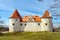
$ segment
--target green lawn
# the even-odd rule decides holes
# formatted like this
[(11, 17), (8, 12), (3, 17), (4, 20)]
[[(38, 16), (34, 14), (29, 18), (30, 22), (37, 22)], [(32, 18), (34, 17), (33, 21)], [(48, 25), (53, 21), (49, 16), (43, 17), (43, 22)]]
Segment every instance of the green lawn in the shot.
[(32, 32), (34, 33), (30, 32), (18, 32), (20, 33), (17, 32), (15, 33), (10, 33), (2, 34), (4, 35), (0, 36), (0, 40), (60, 40), (60, 32)]

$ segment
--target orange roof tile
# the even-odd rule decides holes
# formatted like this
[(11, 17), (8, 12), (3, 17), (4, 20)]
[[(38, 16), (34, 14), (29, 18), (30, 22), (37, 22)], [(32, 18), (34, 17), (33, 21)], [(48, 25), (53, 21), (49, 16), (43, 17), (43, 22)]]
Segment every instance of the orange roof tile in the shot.
[[(38, 16), (32, 16), (32, 17), (35, 21), (33, 22), (41, 22), (41, 18)], [(26, 16), (21, 20), (24, 22), (26, 22), (29, 17), (30, 16)]]
[[(26, 22), (29, 17), (30, 16), (26, 16), (23, 18), (20, 16), (17, 10), (16, 9), (10, 18), (17, 18), (21, 20), (19, 21)], [(42, 18), (52, 18), (49, 13), (48, 10), (46, 10)], [(32, 17), (34, 20), (34, 22), (41, 22), (41, 18), (38, 16), (32, 16)]]
[(41, 22), (41, 18), (38, 16), (33, 16), (33, 18), (35, 21), (36, 22)]
[(49, 13), (47, 9), (42, 17), (43, 18), (52, 18), (52, 17)]
[(26, 17), (22, 18), (22, 21), (25, 22), (26, 22), (29, 17), (30, 16), (24, 16)]
[(16, 18), (20, 19), (21, 22), (22, 20), (21, 16), (20, 16), (18, 11), (16, 9), (13, 14), (12, 14), (10, 18)]

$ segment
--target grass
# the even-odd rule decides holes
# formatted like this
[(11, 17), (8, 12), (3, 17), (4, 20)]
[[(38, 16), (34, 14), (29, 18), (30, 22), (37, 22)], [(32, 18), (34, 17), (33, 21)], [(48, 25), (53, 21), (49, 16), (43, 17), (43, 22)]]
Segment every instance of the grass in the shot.
[(60, 32), (18, 32), (14, 33), (10, 33), (2, 34), (2, 36), (0, 36), (0, 40), (60, 40)]

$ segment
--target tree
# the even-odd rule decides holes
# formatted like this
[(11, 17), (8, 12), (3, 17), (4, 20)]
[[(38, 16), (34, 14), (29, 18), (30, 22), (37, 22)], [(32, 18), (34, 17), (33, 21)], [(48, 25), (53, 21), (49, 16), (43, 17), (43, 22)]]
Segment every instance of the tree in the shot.
[(54, 0), (54, 3), (50, 5), (49, 11), (51, 12), (52, 16), (54, 16), (53, 20), (54, 20), (53, 24), (54, 22), (56, 26), (60, 26), (60, 20), (59, 22), (60, 18), (60, 0)]
[(4, 21), (0, 15), (0, 35), (3, 28), (4, 30), (4, 25), (5, 25)]

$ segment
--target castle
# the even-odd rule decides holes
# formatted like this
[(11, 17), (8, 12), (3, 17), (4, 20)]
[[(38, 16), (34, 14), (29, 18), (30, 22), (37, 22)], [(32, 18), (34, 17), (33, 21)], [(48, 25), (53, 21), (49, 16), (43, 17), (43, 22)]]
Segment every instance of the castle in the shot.
[(42, 17), (36, 16), (38, 15), (32, 16), (27, 16), (21, 17), (21, 16), (17, 10), (15, 10), (13, 14), (10, 16), (9, 21), (9, 31), (12, 32), (17, 32), (21, 31), (28, 32), (34, 32), (47, 31), (52, 31), (53, 29), (52, 17), (49, 13), (47, 9)]

